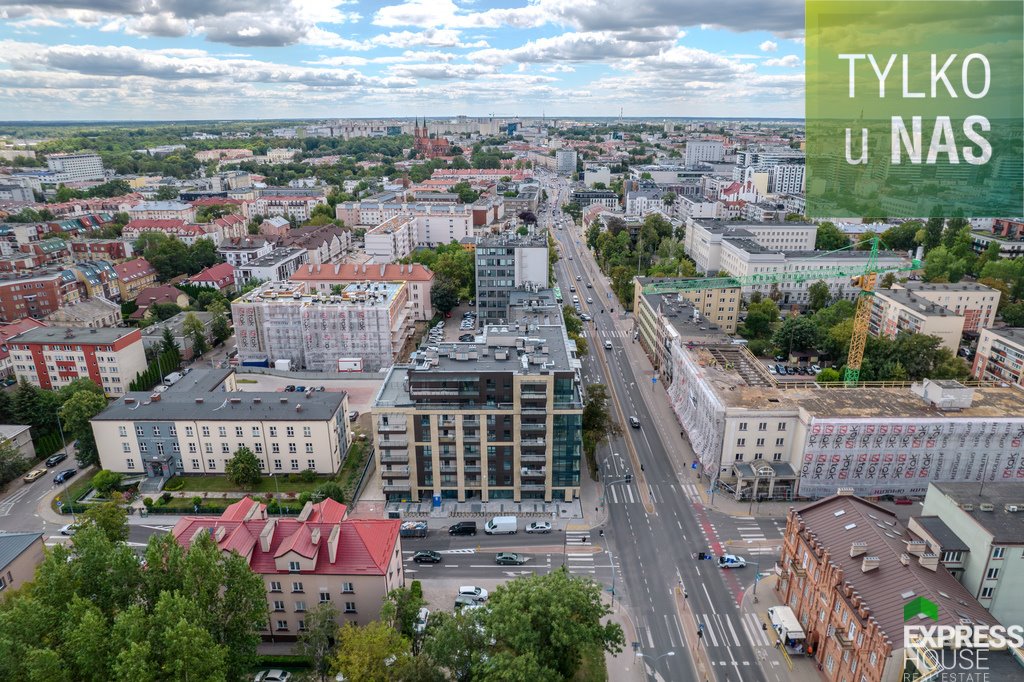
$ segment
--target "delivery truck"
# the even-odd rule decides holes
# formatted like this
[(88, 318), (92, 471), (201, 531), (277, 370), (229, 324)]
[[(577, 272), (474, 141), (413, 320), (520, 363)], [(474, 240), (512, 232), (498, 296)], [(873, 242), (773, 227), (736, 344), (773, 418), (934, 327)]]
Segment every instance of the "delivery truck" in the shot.
[(776, 606), (768, 609), (768, 613), (773, 628), (782, 644), (790, 654), (803, 654), (806, 636), (794, 611), (788, 606)]
[(518, 527), (517, 517), (513, 516), (496, 516), (491, 519), (485, 524), (484, 528), (485, 534), (513, 534), (517, 533)]

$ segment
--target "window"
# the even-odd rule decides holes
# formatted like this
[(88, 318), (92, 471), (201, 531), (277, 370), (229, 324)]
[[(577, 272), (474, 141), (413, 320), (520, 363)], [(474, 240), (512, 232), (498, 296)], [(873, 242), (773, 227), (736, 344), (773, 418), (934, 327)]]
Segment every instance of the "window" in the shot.
[(778, 452), (777, 452), (773, 454), (773, 461), (778, 462), (782, 460), (782, 453)]
[(128, 458), (130, 459), (126, 459), (126, 465), (128, 469), (134, 469), (135, 465), (135, 463), (134, 459)]
[(252, 435), (255, 439), (260, 437), (260, 428), (257, 426), (253, 426), (252, 429)]
[(197, 451), (197, 444), (194, 442), (189, 442), (188, 445), (188, 450), (190, 454), (195, 454)]
[(744, 447), (745, 445), (745, 440), (744, 438), (740, 438), (738, 439), (737, 440), (737, 447)]
[(746, 431), (747, 429), (747, 423), (742, 421), (739, 425), (739, 431)]
[(287, 437), (291, 438), (295, 436), (295, 431), (294, 427), (290, 426), (289, 426), (287, 427), (286, 428), (286, 433)]
[(350, 594), (354, 593), (354, 587), (353, 583), (349, 582), (344, 582), (342, 585), (342, 593)]
[(278, 620), (276, 629), (279, 631), (288, 631), (288, 624), (286, 620)]
[(194, 435), (194, 431), (193, 427), (187, 425), (186, 430), (186, 437), (193, 437)]
[(204, 444), (204, 449), (205, 453), (210, 454), (214, 453), (213, 452), (213, 447), (211, 443), (208, 442)]
[(331, 602), (330, 592), (320, 591), (319, 594), (319, 602), (322, 603)]
[(281, 584), (279, 581), (271, 581), (270, 586), (270, 592), (282, 592)]
[(993, 547), (992, 558), (995, 559), (1000, 559), (1004, 558), (1005, 551), (1005, 547)]
[(829, 673), (832, 673), (834, 669), (835, 663), (833, 656), (830, 653), (826, 658), (826, 668)]
[(763, 438), (760, 438), (756, 439), (756, 445), (759, 447), (763, 447), (765, 443), (765, 439)]
[(290, 562), (289, 563), (289, 571), (296, 572), (300, 570), (300, 566), (299, 562), (292, 561)]
[(741, 462), (742, 462), (744, 458), (744, 454), (742, 453), (736, 453), (734, 456), (734, 461)]
[[(303, 593), (303, 583), (299, 582), (293, 582), (291, 591), (294, 593)], [(298, 564), (292, 561), (297, 566)]]
[(311, 469), (315, 469), (316, 467), (316, 463), (314, 459), (308, 459), (307, 462), (307, 468)]
[(758, 427), (758, 431), (766, 431), (767, 429), (767, 423), (765, 422), (761, 422)]
[(272, 451), (275, 455), (276, 454), (280, 453), (280, 446), (278, 443), (274, 442), (273, 444), (272, 442)]
[(144, 430), (142, 426), (137, 426), (136, 425), (135, 430), (137, 436), (143, 436), (144, 434)]
[(242, 438), (244, 434), (243, 427), (241, 426), (237, 426), (235, 427), (235, 431), (236, 437)]
[(297, 459), (292, 459), (291, 461), (290, 459), (291, 468), (294, 472), (299, 470), (299, 460)]
[(177, 430), (175, 425), (170, 425), (169, 428), (169, 435), (173, 437), (177, 437)]
[(297, 451), (297, 447), (296, 443), (292, 442), (288, 443), (289, 449), (289, 453), (294, 455)]
[(125, 442), (126, 443), (122, 443), (122, 449), (124, 453), (130, 453), (131, 451), (131, 447), (129, 443)]
[(275, 612), (283, 612), (285, 608), (284, 602), (275, 600), (273, 603)]
[(958, 551), (944, 551), (942, 557), (942, 562), (952, 562), (959, 563), (962, 559), (962, 552)]
[(214, 470), (212, 469), (216, 469), (216, 463), (215, 459), (211, 458), (209, 458), (207, 464), (209, 469)]
[(986, 580), (997, 580), (1001, 569), (998, 568), (988, 568), (986, 575)]
[(282, 460), (278, 459), (274, 459), (274, 469), (277, 470), (281, 470), (282, 468)]
[(776, 441), (776, 446), (780, 447), (784, 445), (784, 438), (777, 438)]
[(315, 451), (313, 449), (313, 445), (311, 442), (307, 442), (306, 444), (305, 442), (305, 451), (307, 454), (311, 454)]
[(298, 631), (303, 632), (307, 631), (306, 625), (304, 620), (301, 619), (297, 621), (297, 627)]
[(263, 447), (262, 443), (258, 442), (257, 441), (254, 445), (254, 452), (258, 453), (262, 453), (263, 451)]
[(295, 612), (306, 612), (306, 604), (305, 600), (295, 601)]
[(311, 438), (311, 427), (309, 426), (304, 426), (303, 429), (303, 436), (307, 438)]
[(786, 430), (786, 423), (784, 422), (779, 422), (777, 428), (778, 432), (785, 432)]
[(855, 638), (855, 636), (857, 631), (856, 622), (852, 620), (851, 621), (848, 628), (847, 639), (852, 642)]
[(225, 443), (221, 443), (221, 450), (223, 454), (227, 454), (230, 453), (230, 447), (228, 443), (224, 442)]
[(210, 430), (208, 426), (205, 426), (201, 427), (201, 432), (203, 437), (209, 437), (210, 435)]
[(119, 431), (119, 435), (122, 437), (127, 437), (127, 430), (125, 426), (120, 426), (118, 427)]
[(277, 427), (273, 426), (272, 426), (270, 427), (269, 428), (269, 433), (270, 437), (277, 437)]
[(344, 607), (344, 613), (357, 613), (355, 602), (345, 602)]
[(994, 587), (984, 587), (981, 591), (980, 598), (985, 599), (989, 599), (993, 597), (994, 591)]
[(219, 437), (224, 438), (228, 435), (227, 434), (226, 427), (222, 426), (221, 426), (219, 427), (218, 428), (218, 433)]
[(198, 459), (192, 459), (191, 462), (192, 469), (197, 470), (200, 468), (200, 460)]
[(876, 664), (877, 660), (877, 653), (873, 651), (872, 651), (870, 655), (869, 661), (870, 665), (874, 666)]

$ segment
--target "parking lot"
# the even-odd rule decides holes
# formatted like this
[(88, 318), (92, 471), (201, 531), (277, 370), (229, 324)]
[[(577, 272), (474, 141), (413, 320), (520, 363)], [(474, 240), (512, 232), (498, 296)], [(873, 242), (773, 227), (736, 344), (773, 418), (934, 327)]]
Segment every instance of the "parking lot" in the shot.
[[(428, 336), (431, 341), (435, 340), (453, 342), (458, 341), (460, 336), (477, 332), (475, 313), (475, 307), (469, 306), (467, 302), (463, 302), (457, 307), (451, 311), (451, 317), (444, 319), (445, 324), (439, 339), (436, 335), (433, 340)], [(462, 324), (465, 313), (473, 313), (473, 326), (468, 329), (463, 329)]]

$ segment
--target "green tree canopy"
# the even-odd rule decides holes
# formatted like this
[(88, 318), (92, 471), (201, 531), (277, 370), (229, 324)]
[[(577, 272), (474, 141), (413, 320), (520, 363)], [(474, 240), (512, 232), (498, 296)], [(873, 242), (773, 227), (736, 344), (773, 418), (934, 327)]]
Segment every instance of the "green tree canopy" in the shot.
[(819, 224), (816, 234), (815, 248), (818, 250), (831, 251), (847, 247), (851, 244), (849, 237), (831, 222), (826, 221)]
[(65, 433), (78, 440), (78, 459), (83, 465), (94, 464), (98, 463), (98, 453), (90, 420), (106, 408), (107, 403), (105, 398), (91, 391), (83, 390), (72, 395), (60, 408), (60, 417)]
[(779, 309), (777, 304), (769, 298), (765, 298), (755, 303), (750, 303), (747, 308), (747, 316), (743, 324), (742, 334), (748, 339), (765, 338), (770, 337), (779, 319)]
[(809, 305), (810, 310), (814, 311), (818, 311), (827, 306), (831, 299), (831, 292), (827, 283), (822, 280), (818, 280), (808, 287)]
[(247, 447), (243, 446), (238, 449), (226, 465), (225, 472), (228, 478), (233, 484), (247, 489), (251, 489), (258, 485), (262, 475), (259, 464), (259, 460), (253, 452)]

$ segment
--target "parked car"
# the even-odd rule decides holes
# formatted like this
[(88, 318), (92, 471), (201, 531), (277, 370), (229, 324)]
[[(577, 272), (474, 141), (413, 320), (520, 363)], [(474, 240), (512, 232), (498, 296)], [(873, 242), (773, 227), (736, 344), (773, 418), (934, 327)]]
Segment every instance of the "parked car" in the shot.
[(295, 392), (303, 393), (306, 391), (306, 387), (302, 385), (297, 385), (295, 388)]
[(36, 469), (31, 471), (24, 475), (23, 480), (27, 483), (31, 483), (45, 475), (47, 473), (45, 469)]
[(741, 568), (746, 566), (746, 562), (744, 558), (740, 556), (728, 554), (726, 554), (719, 557), (718, 564), (720, 568)]
[(322, 392), (325, 391), (325, 386), (323, 385), (318, 385), (314, 390), (318, 392)]
[(794, 367), (790, 366), (786, 368), (786, 373), (789, 375), (794, 375), (796, 374), (796, 370)]
[(60, 530), (60, 534), (66, 536), (73, 536), (77, 530), (77, 524), (73, 523), (62, 526)]
[(297, 389), (295, 385), (286, 385), (284, 389), (287, 392), (293, 392)]
[(445, 314), (445, 318), (449, 318), (450, 320), (451, 316), (452, 318), (451, 311), (447, 311)]
[(910, 498), (904, 496), (894, 497), (894, 504), (899, 505), (912, 505), (914, 501)]
[(770, 373), (774, 375), (777, 374), (776, 366), (772, 365), (768, 365), (767, 367)]
[(439, 322), (435, 325), (435, 329), (443, 329), (445, 326), (445, 321), (446, 320), (442, 319), (438, 321)]
[(471, 342), (475, 340), (475, 336), (472, 334), (464, 334), (460, 336), (459, 337), (459, 341), (464, 342)]
[(776, 364), (775, 367), (776, 372), (780, 375), (785, 375), (786, 373), (786, 369), (783, 365), (779, 364)]
[(459, 595), (455, 598), (454, 607), (455, 611), (466, 610), (471, 610), (480, 606), (480, 604), (474, 599), (468, 596)]
[(477, 525), (475, 521), (463, 521), (449, 526), (448, 531), (449, 535), (458, 536), (466, 535), (475, 536), (477, 531)]
[(351, 410), (348, 414), (348, 418), (350, 422), (353, 422), (357, 420), (359, 416), (359, 412), (355, 410)]
[(552, 524), (547, 521), (535, 521), (527, 525), (525, 529), (525, 533), (533, 533), (546, 534), (551, 532), (552, 528)]
[(291, 672), (277, 669), (259, 671), (254, 678), (254, 682), (289, 682), (291, 679)]
[(431, 550), (420, 550), (413, 555), (412, 560), (415, 563), (438, 563), (442, 561), (442, 556), (438, 552)]
[(419, 610), (414, 623), (414, 632), (421, 634), (425, 631), (430, 614), (430, 610), (425, 607), (419, 608)]
[(633, 428), (639, 429), (641, 425), (639, 419), (635, 416), (630, 416), (628, 419), (631, 426)]
[(486, 601), (488, 597), (488, 591), (481, 587), (469, 585), (459, 587), (459, 596), (463, 596), (468, 597), (478, 602)]
[(59, 463), (67, 459), (67, 453), (61, 452), (51, 456), (45, 460), (45, 466), (49, 468), (54, 466)]
[(61, 484), (65, 482), (71, 478), (77, 473), (77, 469), (71, 468), (62, 471), (55, 476), (53, 480), (54, 484)]
[(504, 552), (496, 554), (496, 564), (501, 565), (521, 565), (527, 562), (527, 558), (517, 553), (509, 552)]
[(814, 374), (818, 374), (821, 370), (820, 366), (816, 364), (811, 364), (810, 369)]

